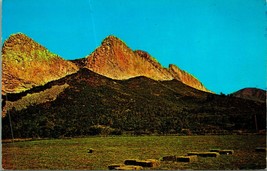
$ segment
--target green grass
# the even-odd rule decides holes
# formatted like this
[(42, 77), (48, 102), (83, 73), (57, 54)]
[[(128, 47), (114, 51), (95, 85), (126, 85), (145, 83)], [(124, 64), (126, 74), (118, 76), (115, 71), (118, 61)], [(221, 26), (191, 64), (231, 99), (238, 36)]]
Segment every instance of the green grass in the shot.
[[(107, 170), (108, 165), (116, 163), (123, 163), (125, 159), (158, 159), (166, 155), (185, 155), (189, 152), (194, 151), (206, 151), (217, 148), (226, 149), (234, 149), (234, 155), (222, 155), (216, 158), (201, 158), (196, 162), (191, 163), (165, 162), (161, 162), (160, 167), (152, 169), (199, 169), (203, 170), (212, 169), (218, 169), (222, 170), (227, 169), (266, 169), (266, 153), (261, 153), (255, 152), (255, 147), (265, 147), (266, 143), (266, 136), (254, 135), (228, 135), (226, 136), (149, 136), (127, 137), (123, 136), (115, 137), (93, 137), (83, 138), (61, 139), (42, 140), (7, 143), (2, 143), (2, 157), (4, 169), (40, 169), (83, 170), (88, 170), (92, 169), (97, 170)], [(94, 153), (86, 153), (89, 148), (94, 148)]]

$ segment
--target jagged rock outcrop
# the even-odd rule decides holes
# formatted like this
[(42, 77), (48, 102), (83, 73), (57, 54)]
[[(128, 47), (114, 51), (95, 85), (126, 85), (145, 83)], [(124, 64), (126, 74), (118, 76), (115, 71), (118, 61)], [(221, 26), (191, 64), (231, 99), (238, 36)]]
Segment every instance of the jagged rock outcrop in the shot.
[(77, 66), (71, 62), (63, 59), (57, 55), (50, 52), (44, 47), (33, 40), (24, 34), (18, 33), (10, 36), (4, 43), (2, 49), (2, 94), (9, 93), (15, 93), (27, 90), (35, 86), (41, 85), (53, 80), (61, 78), (78, 70)]
[(86, 57), (86, 59), (84, 62), (84, 67), (102, 75), (106, 76), (110, 78), (121, 80), (122, 79), (126, 79), (138, 76), (145, 76), (157, 80), (170, 80), (172, 79), (171, 75), (162, 68), (159, 63), (154, 60), (152, 64), (149, 57), (143, 56), (139, 56), (140, 52), (134, 52), (122, 41), (114, 36), (109, 36), (102, 42), (101, 46), (96, 49), (93, 53)]
[(113, 79), (122, 80), (140, 76), (144, 76), (156, 80), (169, 80), (176, 79), (194, 88), (204, 91), (209, 91), (195, 78), (186, 72), (181, 70), (173, 65), (168, 69), (165, 68), (150, 55), (147, 52), (139, 50), (133, 51), (121, 40), (114, 36), (109, 36), (103, 40), (102, 44), (93, 52), (85, 58), (69, 61), (63, 59), (57, 55), (50, 52), (44, 47), (22, 33), (18, 33), (10, 36), (4, 43), (2, 50), (3, 71), (2, 88), (2, 94), (9, 93), (15, 93), (27, 90), (35, 86), (42, 85), (50, 81), (58, 79), (75, 72), (81, 68), (87, 68), (97, 73)]
[(176, 79), (190, 86), (199, 90), (205, 91), (209, 91), (202, 85), (203, 84), (190, 74), (178, 68), (171, 64), (169, 69), (165, 68), (150, 55), (147, 52), (140, 50), (133, 51), (121, 40), (114, 36), (108, 36), (96, 50), (91, 54), (85, 58), (73, 61), (79, 66), (87, 68), (99, 74), (106, 76), (110, 78), (119, 80), (133, 78), (131, 77), (144, 76), (156, 80), (169, 80)]
[(183, 70), (182, 70), (178, 67), (172, 64), (170, 64), (168, 69), (171, 74), (172, 74), (173, 78), (178, 80), (187, 85), (197, 89), (200, 90), (208, 92), (211, 92), (205, 87), (204, 86), (197, 78), (196, 78), (192, 75)]

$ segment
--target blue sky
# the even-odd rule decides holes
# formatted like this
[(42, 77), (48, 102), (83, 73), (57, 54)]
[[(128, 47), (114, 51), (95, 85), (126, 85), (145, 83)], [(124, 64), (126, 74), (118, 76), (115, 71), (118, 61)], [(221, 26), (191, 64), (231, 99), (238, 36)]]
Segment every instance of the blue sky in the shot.
[(245, 87), (256, 87), (266, 90), (267, 38), (266, 25), (267, 21), (266, 4), (265, 0), (3, 0), (2, 29), (2, 37), (3, 41), (8, 38), (10, 34), (20, 32), (24, 33), (50, 50), (66, 59), (82, 58), (91, 53), (107, 35), (114, 35), (123, 40), (133, 50), (139, 49), (147, 51), (165, 67), (172, 63), (187, 71), (196, 77), (209, 89), (217, 93), (222, 92), (226, 94), (233, 92)]

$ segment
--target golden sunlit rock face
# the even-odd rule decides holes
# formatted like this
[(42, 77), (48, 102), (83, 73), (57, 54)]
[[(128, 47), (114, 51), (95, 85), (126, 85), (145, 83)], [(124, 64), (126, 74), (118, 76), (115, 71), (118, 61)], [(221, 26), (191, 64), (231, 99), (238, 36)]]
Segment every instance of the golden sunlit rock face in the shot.
[(157, 80), (171, 80), (172, 78), (168, 72), (162, 68), (160, 64), (155, 61), (152, 62), (150, 57), (147, 53), (142, 53), (139, 51), (134, 52), (123, 42), (117, 38), (113, 36), (109, 36), (103, 41), (101, 46), (99, 47), (91, 54), (86, 58), (85, 67), (95, 72), (106, 76), (110, 78), (121, 80), (122, 79), (126, 79), (138, 76), (145, 76)]
[(44, 47), (34, 41), (34, 40), (21, 33), (10, 35), (10, 37), (4, 42), (2, 49), (2, 94), (9, 93), (14, 93), (24, 91), (36, 86), (44, 84), (50, 81), (58, 79), (75, 72), (79, 69), (77, 66), (71, 62), (63, 59), (57, 55), (50, 52)]
[(147, 52), (139, 50), (134, 51), (129, 48), (124, 42), (114, 36), (108, 36), (102, 43), (93, 53), (78, 62), (80, 66), (82, 66), (102, 75), (109, 77), (109, 78), (121, 80), (122, 79), (126, 79), (138, 76), (144, 76), (156, 80), (169, 80), (176, 79), (190, 86), (199, 90), (211, 92), (205, 88), (202, 83), (190, 74), (180, 69), (174, 65), (170, 65), (169, 70), (163, 67), (150, 55)]
[(168, 69), (171, 74), (172, 74), (173, 78), (174, 78), (189, 86), (197, 89), (200, 90), (208, 92), (211, 92), (207, 89), (206, 88), (202, 83), (196, 78), (192, 75), (183, 70), (182, 70), (178, 67), (172, 64), (170, 64)]
[(9, 93), (18, 93), (30, 89), (35, 86), (42, 85), (50, 81), (55, 80), (76, 72), (81, 68), (87, 68), (97, 73), (113, 79), (122, 80), (140, 76), (144, 76), (156, 80), (168, 80), (177, 79), (185, 84), (202, 91), (209, 91), (202, 85), (203, 84), (190, 74), (180, 69), (174, 65), (170, 65), (168, 69), (161, 66), (159, 62), (146, 52), (141, 50), (133, 51), (121, 40), (114, 36), (109, 36), (103, 40), (102, 44), (93, 52), (85, 58), (69, 61), (65, 60), (57, 55), (50, 52), (44, 47), (22, 33), (18, 33), (10, 36), (4, 43), (2, 50), (2, 66), (3, 70), (2, 87), (2, 94)]

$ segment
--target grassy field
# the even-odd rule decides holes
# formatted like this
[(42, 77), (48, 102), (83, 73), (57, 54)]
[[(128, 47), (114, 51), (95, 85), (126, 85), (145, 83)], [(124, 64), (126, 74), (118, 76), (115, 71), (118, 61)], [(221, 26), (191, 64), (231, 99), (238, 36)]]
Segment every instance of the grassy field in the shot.
[[(233, 155), (221, 155), (216, 158), (199, 158), (197, 162), (188, 163), (174, 162), (161, 162), (160, 167), (148, 169), (189, 169), (214, 170), (218, 169), (222, 170), (231, 169), (266, 169), (266, 152), (255, 152), (256, 147), (266, 147), (266, 137), (262, 135), (228, 135), (226, 136), (136, 136), (138, 137), (131, 136), (127, 137), (123, 136), (113, 137), (93, 137), (83, 138), (61, 139), (40, 140), (9, 143), (2, 143), (2, 165), (4, 169), (39, 169), (84, 170), (107, 170), (108, 165), (116, 163), (123, 163), (125, 159), (159, 159), (167, 155), (185, 155), (189, 152), (194, 151), (207, 151), (214, 148), (229, 149), (235, 150)], [(94, 153), (88, 153), (88, 148), (94, 148)]]

